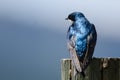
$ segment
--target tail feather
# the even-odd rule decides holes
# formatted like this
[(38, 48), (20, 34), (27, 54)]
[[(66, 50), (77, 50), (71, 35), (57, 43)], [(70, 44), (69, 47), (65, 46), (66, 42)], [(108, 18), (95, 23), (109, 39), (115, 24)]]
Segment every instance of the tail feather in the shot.
[(83, 70), (81, 73), (81, 74), (83, 77), (84, 78), (85, 78), (85, 74)]

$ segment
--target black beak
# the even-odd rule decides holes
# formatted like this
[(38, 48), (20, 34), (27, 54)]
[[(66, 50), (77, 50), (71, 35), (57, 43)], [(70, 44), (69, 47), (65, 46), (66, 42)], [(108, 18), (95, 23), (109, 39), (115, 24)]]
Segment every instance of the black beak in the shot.
[(65, 18), (65, 20), (68, 20), (70, 18)]

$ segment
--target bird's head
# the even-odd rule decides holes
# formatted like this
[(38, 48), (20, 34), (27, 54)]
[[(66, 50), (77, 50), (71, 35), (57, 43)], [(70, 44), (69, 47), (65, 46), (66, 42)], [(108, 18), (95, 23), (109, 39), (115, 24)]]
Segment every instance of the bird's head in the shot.
[(67, 18), (65, 19), (68, 20), (75, 21), (80, 18), (82, 17), (86, 17), (82, 14), (84, 13), (78, 12), (74, 12), (70, 14), (69, 14)]

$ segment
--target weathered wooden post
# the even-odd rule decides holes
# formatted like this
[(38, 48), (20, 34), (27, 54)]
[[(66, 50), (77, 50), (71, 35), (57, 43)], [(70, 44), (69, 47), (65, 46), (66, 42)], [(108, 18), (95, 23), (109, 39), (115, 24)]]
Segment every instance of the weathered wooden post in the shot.
[(86, 73), (86, 77), (84, 79), (81, 75), (77, 75), (75, 78), (73, 74), (74, 74), (74, 70), (73, 72), (74, 66), (73, 68), (72, 61), (69, 59), (62, 59), (61, 62), (61, 76), (62, 80), (120, 80), (120, 58), (93, 58), (93, 59), (88, 67), (85, 72)]
[(70, 76), (71, 70), (71, 65), (72, 67), (71, 62), (71, 60), (69, 59), (62, 59), (61, 62), (61, 76), (62, 80), (71, 80), (71, 74)]

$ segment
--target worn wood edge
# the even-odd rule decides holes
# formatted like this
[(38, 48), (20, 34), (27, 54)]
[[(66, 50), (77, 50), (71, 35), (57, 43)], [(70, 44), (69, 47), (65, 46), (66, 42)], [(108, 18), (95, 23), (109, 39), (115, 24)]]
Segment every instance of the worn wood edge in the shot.
[[(113, 57), (115, 58), (111, 57), (94, 57), (91, 59), (116, 59), (114, 60), (120, 59), (120, 57)], [(61, 61), (64, 60), (71, 60), (71, 58), (65, 58), (61, 59)]]
[(95, 58), (100, 59), (120, 59), (120, 57), (93, 57), (94, 60), (94, 58), (97, 59)]
[(63, 62), (61, 61), (71, 60), (71, 58), (64, 58), (59, 61)]

